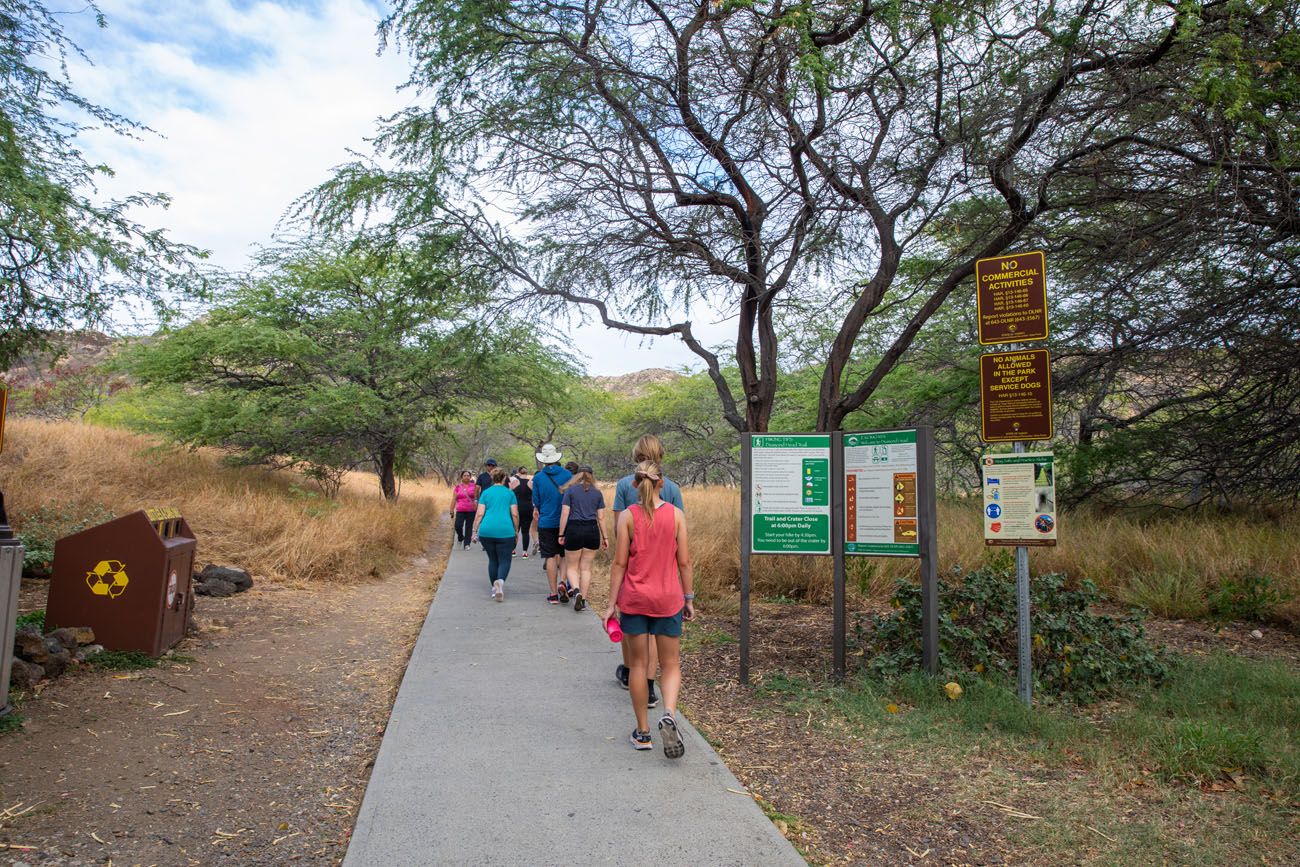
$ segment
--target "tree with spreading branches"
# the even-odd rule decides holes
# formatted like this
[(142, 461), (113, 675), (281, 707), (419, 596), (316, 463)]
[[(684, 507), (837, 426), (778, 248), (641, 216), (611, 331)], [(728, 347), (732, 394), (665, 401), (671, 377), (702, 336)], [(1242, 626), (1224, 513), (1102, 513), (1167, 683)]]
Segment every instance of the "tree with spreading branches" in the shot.
[(5, 369), (25, 352), (49, 347), (50, 332), (100, 326), (124, 299), (145, 299), (161, 312), (182, 293), (202, 292), (203, 283), (193, 264), (202, 255), (195, 248), (170, 241), (163, 231), (146, 227), (132, 216), (136, 209), (169, 204), (165, 194), (141, 193), (109, 201), (97, 195), (96, 181), (112, 174), (110, 167), (92, 162), (80, 149), (78, 134), (96, 126), (127, 137), (147, 132), (141, 125), (81, 96), (72, 86), (67, 65), (69, 55), (85, 56), (63, 29), (66, 14), (94, 15), (101, 28), (106, 22), (92, 1), (76, 13), (55, 12), (37, 0), (0, 0), (0, 320), (0, 369)]

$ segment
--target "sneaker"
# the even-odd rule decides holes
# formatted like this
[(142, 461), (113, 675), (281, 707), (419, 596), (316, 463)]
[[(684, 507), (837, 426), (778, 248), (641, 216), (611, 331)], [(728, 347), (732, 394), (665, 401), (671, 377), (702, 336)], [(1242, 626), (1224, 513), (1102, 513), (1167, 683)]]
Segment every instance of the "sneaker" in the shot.
[(528, 559), (529, 555), (527, 551), (524, 551), (522, 555), (522, 559)]
[(631, 745), (637, 750), (653, 750), (653, 744), (650, 732), (634, 729), (629, 738)]
[(629, 670), (627, 666), (620, 663), (616, 668), (616, 680), (622, 688), (626, 690), (629, 689)]
[(660, 731), (665, 756), (670, 759), (676, 759), (682, 757), (685, 752), (685, 745), (675, 720), (672, 714), (665, 714), (659, 722), (658, 727)]
[(504, 599), (504, 582), (500, 579), (496, 579), (493, 584), (493, 595), (497, 602), (502, 602)]
[(560, 581), (557, 586), (557, 590), (558, 600), (560, 603), (567, 604), (570, 596), (570, 588), (567, 581)]
[(518, 556), (518, 552), (516, 550), (512, 550), (512, 558), (514, 558)]
[(546, 597), (546, 601), (550, 604), (555, 605), (559, 605), (559, 597), (555, 594), (551, 594)]
[(574, 597), (574, 613), (583, 611), (587, 606), (585, 599), (580, 592)]
[(658, 706), (659, 702), (659, 699), (652, 687), (648, 693), (647, 707), (652, 709)]

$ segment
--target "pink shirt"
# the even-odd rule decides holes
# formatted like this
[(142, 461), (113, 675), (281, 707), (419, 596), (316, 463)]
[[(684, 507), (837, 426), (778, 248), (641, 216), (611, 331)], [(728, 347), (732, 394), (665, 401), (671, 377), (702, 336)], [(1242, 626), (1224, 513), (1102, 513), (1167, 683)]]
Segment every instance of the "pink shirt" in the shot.
[(458, 512), (472, 512), (476, 511), (476, 502), (475, 497), (477, 489), (474, 483), (457, 485), (454, 490), (455, 498), (455, 510)]
[(675, 615), (683, 608), (685, 601), (677, 564), (676, 507), (662, 501), (651, 523), (640, 504), (631, 505), (628, 510), (634, 523), (628, 563), (618, 595), (617, 606), (621, 613), (636, 614), (654, 617), (667, 617)]

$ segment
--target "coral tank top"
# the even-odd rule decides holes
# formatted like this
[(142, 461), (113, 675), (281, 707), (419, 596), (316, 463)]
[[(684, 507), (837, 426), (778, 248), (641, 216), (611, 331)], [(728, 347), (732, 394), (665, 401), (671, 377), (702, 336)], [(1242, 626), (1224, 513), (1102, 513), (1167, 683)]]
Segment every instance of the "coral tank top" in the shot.
[(662, 501), (652, 520), (638, 503), (628, 509), (634, 523), (628, 563), (617, 599), (617, 607), (621, 613), (660, 617), (673, 616), (682, 610), (685, 601), (677, 566), (677, 545), (675, 529), (675, 507)]

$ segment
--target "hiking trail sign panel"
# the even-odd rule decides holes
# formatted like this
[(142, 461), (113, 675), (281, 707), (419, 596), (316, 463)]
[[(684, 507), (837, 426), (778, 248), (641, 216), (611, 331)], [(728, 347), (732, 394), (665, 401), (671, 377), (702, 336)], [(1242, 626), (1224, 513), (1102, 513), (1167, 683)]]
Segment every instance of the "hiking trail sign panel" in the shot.
[(978, 260), (976, 266), (979, 343), (983, 345), (1041, 340), (1048, 338), (1048, 323), (1046, 295), (1045, 261), (1043, 252), (1030, 252), (995, 257)]
[(845, 433), (844, 438), (845, 531), (844, 553), (858, 555), (919, 557), (917, 470), (917, 430)]
[(1057, 526), (1055, 506), (1054, 458), (1051, 452), (984, 455), (983, 462), (984, 537), (986, 546), (1055, 546), (1057, 542)]
[(752, 552), (782, 554), (827, 554), (831, 553), (830, 530), (830, 436), (826, 434), (751, 434), (751, 460)]
[(1047, 440), (1053, 436), (1050, 362), (1048, 350), (1036, 349), (980, 355), (981, 439), (986, 442), (1002, 442), (1022, 440)]

